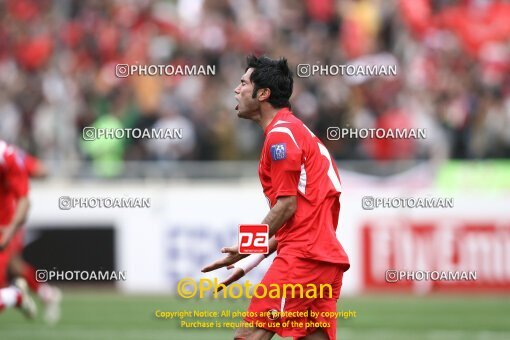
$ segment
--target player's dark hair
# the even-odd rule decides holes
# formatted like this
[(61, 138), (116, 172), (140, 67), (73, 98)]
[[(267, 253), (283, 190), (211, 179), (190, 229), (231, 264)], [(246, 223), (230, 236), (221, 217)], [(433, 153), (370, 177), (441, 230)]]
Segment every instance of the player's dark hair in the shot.
[(254, 99), (258, 90), (266, 88), (270, 89), (270, 96), (267, 101), (275, 108), (291, 107), (289, 100), (293, 90), (293, 75), (288, 66), (287, 59), (282, 57), (278, 60), (274, 60), (264, 56), (258, 57), (250, 54), (247, 58), (247, 71), (250, 67), (254, 69), (250, 76), (250, 80), (254, 85), (252, 96)]

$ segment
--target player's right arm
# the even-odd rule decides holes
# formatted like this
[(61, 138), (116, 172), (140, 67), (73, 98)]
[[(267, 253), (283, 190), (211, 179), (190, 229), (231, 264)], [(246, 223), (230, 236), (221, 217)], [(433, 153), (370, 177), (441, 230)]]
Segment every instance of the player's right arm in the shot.
[(269, 257), (272, 253), (276, 251), (277, 247), (277, 242), (274, 236), (268, 241), (269, 250), (268, 254), (252, 254), (239, 261), (234, 264), (228, 265), (226, 268), (230, 270), (233, 269), (232, 273), (228, 278), (221, 282), (219, 286), (218, 292), (222, 290), (223, 286), (222, 285), (228, 286), (230, 284), (238, 280), (250, 272), (254, 268), (260, 264), (265, 258)]
[(221, 268), (229, 266), (237, 262), (247, 256), (246, 254), (240, 254), (238, 250), (238, 245), (229, 247), (225, 247), (220, 250), (222, 254), (223, 253), (228, 254), (224, 258), (220, 259), (205, 267), (201, 271), (205, 273), (211, 271)]
[[(201, 271), (205, 273), (206, 272), (212, 271), (220, 268), (227, 267), (227, 269), (231, 269), (236, 266), (233, 265), (249, 255), (243, 254), (239, 254), (237, 245), (230, 247), (223, 247), (220, 252), (228, 254), (224, 258), (220, 259), (205, 267)], [(273, 253), (277, 248), (277, 242), (275, 237), (271, 237), (268, 243), (269, 251), (264, 257), (267, 257)], [(245, 273), (242, 274), (245, 275)]]

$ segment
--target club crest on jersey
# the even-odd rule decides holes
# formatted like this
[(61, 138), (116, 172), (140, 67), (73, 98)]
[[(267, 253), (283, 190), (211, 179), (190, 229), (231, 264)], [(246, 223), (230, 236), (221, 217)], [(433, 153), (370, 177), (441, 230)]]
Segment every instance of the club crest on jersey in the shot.
[(274, 161), (282, 160), (286, 158), (286, 145), (285, 143), (281, 143), (279, 144), (275, 144), (270, 147), (271, 156)]

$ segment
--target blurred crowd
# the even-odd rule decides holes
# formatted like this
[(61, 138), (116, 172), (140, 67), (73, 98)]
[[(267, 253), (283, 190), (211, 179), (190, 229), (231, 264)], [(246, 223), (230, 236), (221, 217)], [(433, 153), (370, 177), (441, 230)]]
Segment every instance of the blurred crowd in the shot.
[[(398, 64), (398, 76), (364, 78), (332, 76), (295, 77), (292, 109), (325, 143), (337, 159), (393, 160), (398, 159), (470, 159), (509, 158), (510, 151), (510, 6), (506, 1), (474, 0), (344, 0), (273, 1), (269, 0), (5, 0), (0, 2), (0, 138), (20, 146), (42, 159), (54, 163), (93, 161), (99, 176), (116, 176), (122, 173), (122, 163), (128, 161), (206, 160), (258, 160), (263, 135), (257, 125), (237, 119), (233, 91), (244, 71), (246, 55), (250, 53), (287, 58), (295, 73), (297, 64), (345, 64), (362, 62)], [(374, 140), (346, 139), (327, 141), (326, 130), (331, 126), (353, 128), (426, 128), (428, 138), (421, 140)], [(125, 139), (84, 141), (81, 134), (86, 126), (113, 128), (182, 128), (184, 138), (172, 140)], [(115, 65), (121, 63), (171, 65), (216, 65), (216, 76), (134, 76), (122, 78), (115, 77)]]

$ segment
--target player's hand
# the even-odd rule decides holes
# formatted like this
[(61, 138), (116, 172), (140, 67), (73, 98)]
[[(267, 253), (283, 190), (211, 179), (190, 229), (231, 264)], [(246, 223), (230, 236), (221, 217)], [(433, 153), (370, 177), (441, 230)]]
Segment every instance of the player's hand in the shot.
[[(226, 268), (230, 270), (234, 269), (229, 277), (220, 283), (226, 286), (227, 286), (243, 277), (245, 275), (245, 271), (241, 268), (236, 268), (232, 265), (230, 265)], [(220, 285), (218, 289), (217, 288), (217, 292), (220, 292), (223, 288), (224, 287)]]
[(225, 247), (221, 249), (221, 252), (227, 254), (224, 258), (220, 259), (205, 267), (200, 272), (207, 272), (232, 265), (246, 256), (247, 255), (239, 254), (237, 245), (230, 247)]

